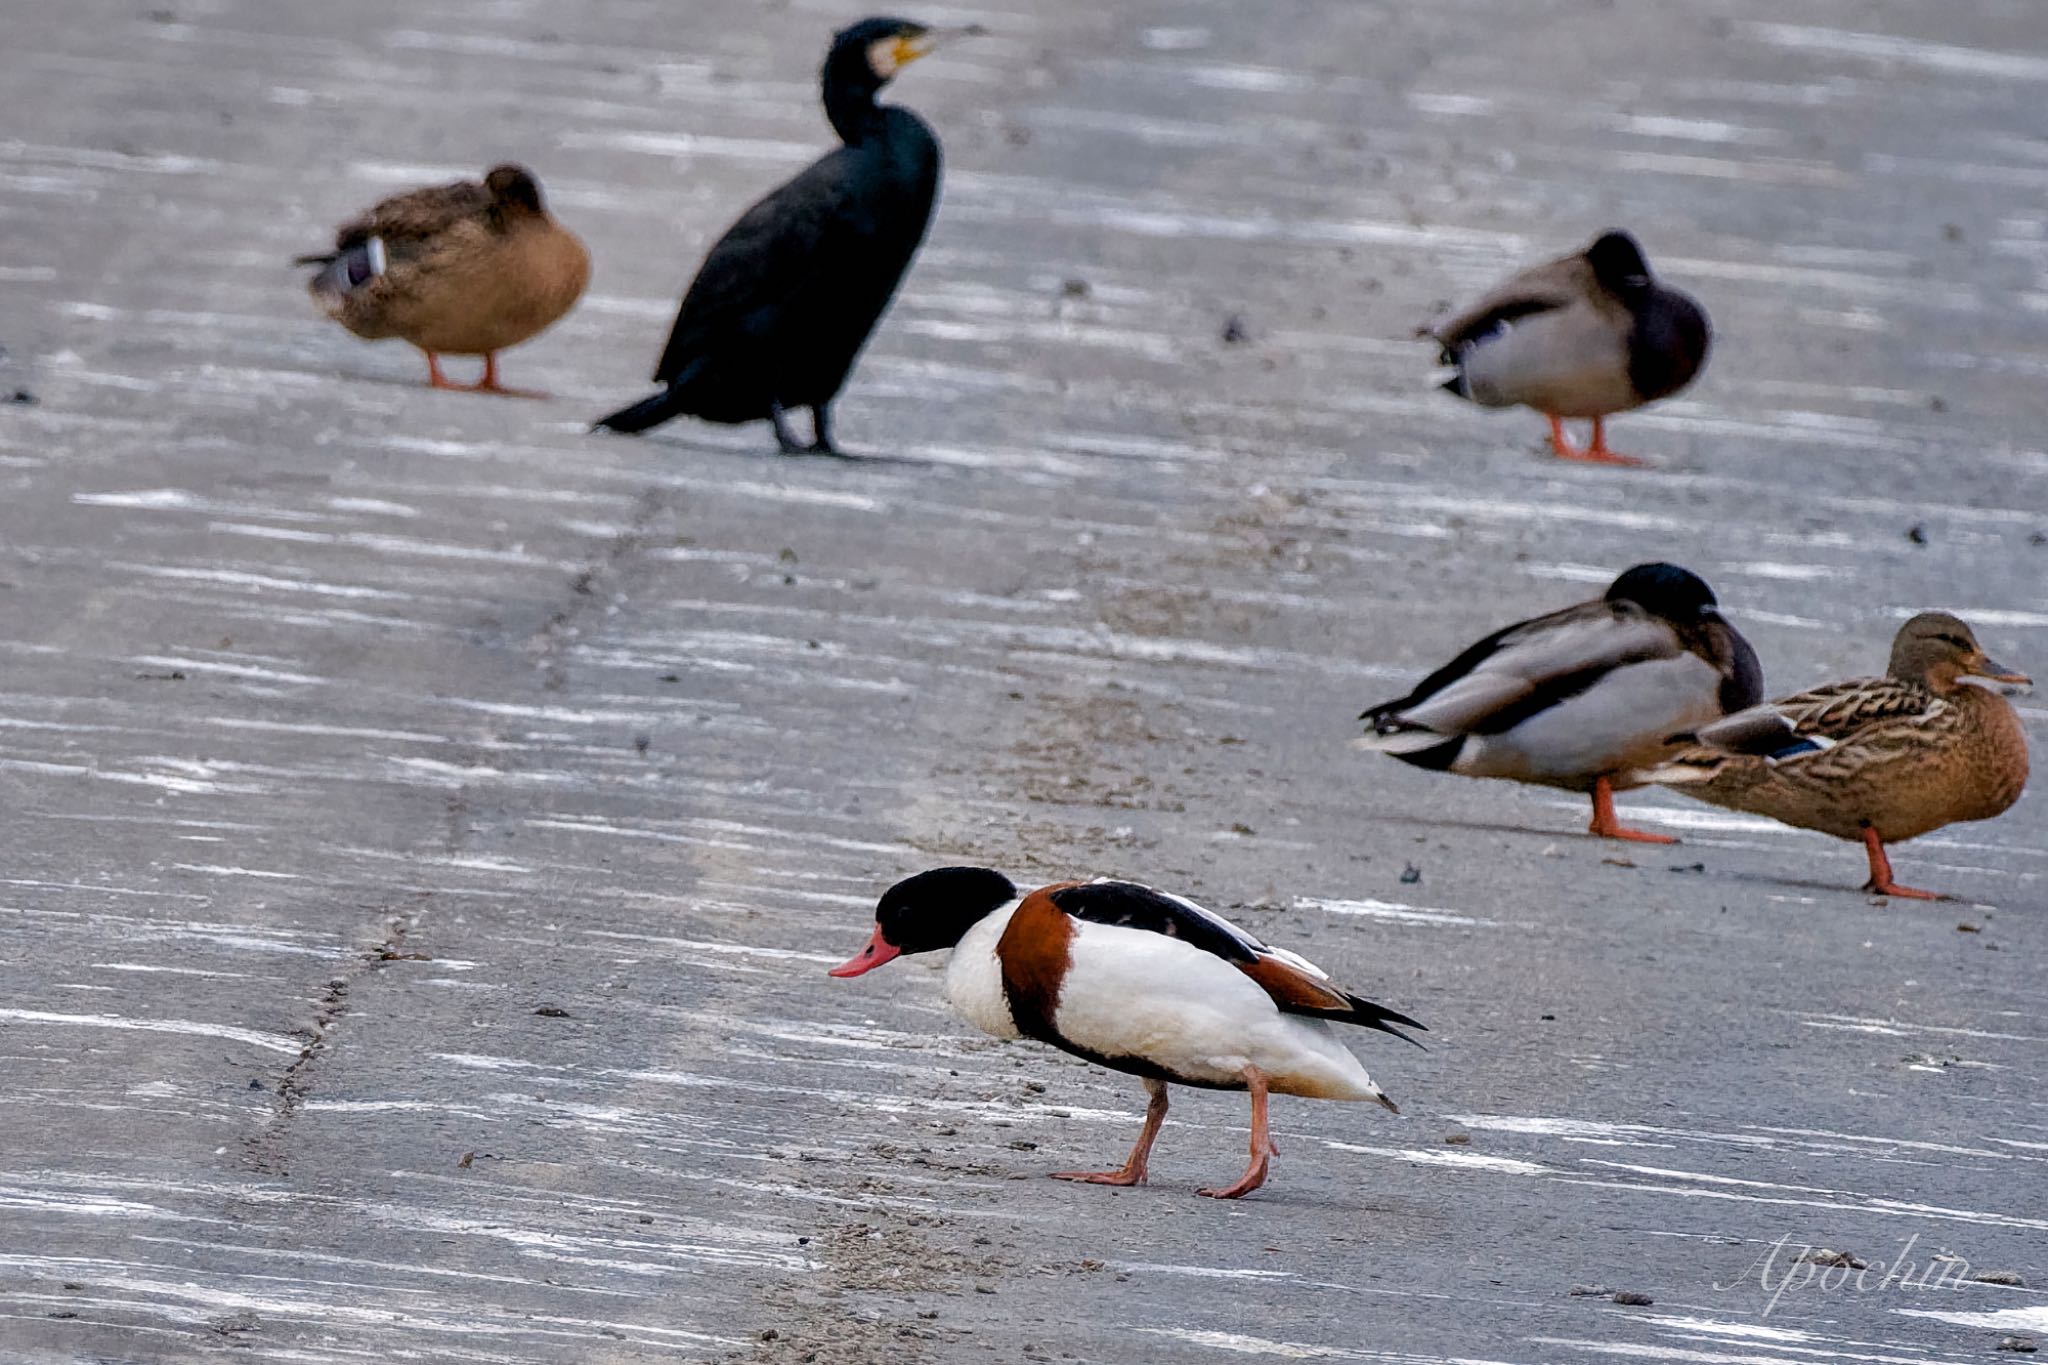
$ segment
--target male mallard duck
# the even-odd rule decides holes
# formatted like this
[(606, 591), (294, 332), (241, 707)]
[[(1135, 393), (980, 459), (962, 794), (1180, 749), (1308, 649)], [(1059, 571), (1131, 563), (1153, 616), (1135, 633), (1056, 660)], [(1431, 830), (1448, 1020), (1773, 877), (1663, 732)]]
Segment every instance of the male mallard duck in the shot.
[(1952, 823), (1995, 818), (2017, 801), (2029, 774), (2027, 746), (2019, 718), (2004, 697), (1967, 679), (2026, 684), (2026, 676), (1987, 657), (1967, 624), (1946, 612), (1913, 616), (1896, 635), (1886, 677), (1842, 681), (1792, 695), (1698, 731), (1699, 741), (1642, 776), (1714, 805), (1754, 813), (1865, 845), (1870, 866), (1869, 893), (1921, 899), (1941, 897), (1895, 883), (1885, 847)]
[(1267, 1113), (1268, 1092), (1336, 1100), (1369, 1100), (1396, 1109), (1328, 1025), (1355, 1024), (1406, 1038), (1394, 1025), (1424, 1026), (1338, 988), (1321, 968), (1286, 950), (1272, 947), (1189, 900), (1134, 883), (1104, 879), (1056, 883), (1023, 895), (1004, 875), (983, 867), (948, 867), (920, 873), (893, 886), (881, 898), (869, 944), (830, 975), (852, 978), (905, 954), (951, 950), (944, 977), (946, 998), (968, 1021), (1001, 1040), (1029, 1037), (1143, 1080), (1151, 1098), (1141, 1133), (1123, 1166), (1112, 1172), (1060, 1172), (1054, 1178), (1123, 1186), (1145, 1182), (1149, 1153), (1167, 1112), (1167, 1083), (1250, 1092), (1252, 1113), (1250, 1165), (1236, 1184), (1199, 1192), (1217, 1198), (1239, 1198), (1263, 1184), (1272, 1152)]
[[(1608, 231), (1581, 252), (1520, 272), (1468, 308), (1432, 323), (1418, 332), (1442, 345), (1442, 362), (1459, 370), (1442, 388), (1487, 408), (1526, 404), (1549, 417), (1553, 452), (1565, 459), (1628, 465), (1642, 462), (1607, 449), (1603, 419), (1677, 392), (1698, 375), (1710, 346), (1709, 318), (1693, 298), (1656, 281), (1636, 241), (1626, 231)], [(1561, 418), (1592, 418), (1592, 443), (1582, 451), (1569, 445)]]
[[(711, 248), (682, 300), (670, 337), (653, 373), (659, 392), (596, 421), (594, 428), (636, 434), (686, 413), (718, 424), (769, 420), (782, 452), (834, 454), (829, 409), (905, 273), (927, 229), (939, 185), (941, 158), (937, 137), (921, 118), (901, 106), (877, 104), (878, 93), (905, 67), (931, 52), (951, 34), (899, 19), (868, 18), (836, 34), (820, 74), (825, 112), (842, 144), (748, 208)], [(787, 409), (810, 407), (815, 440), (804, 446), (787, 425)]]
[[(334, 253), (298, 257), (296, 264), (321, 266), (308, 289), (332, 319), (366, 339), (400, 337), (426, 352), (432, 387), (518, 395), (498, 383), (496, 352), (529, 339), (563, 316), (581, 295), (589, 277), (589, 258), (582, 242), (547, 213), (537, 181), (522, 166), (499, 165), (480, 184), (466, 180), (389, 197), (338, 230)], [(475, 387), (451, 383), (440, 370), (439, 353), (484, 356), (484, 376)]]
[(1718, 612), (1715, 596), (1704, 581), (1679, 566), (1657, 562), (1633, 567), (1617, 578), (1601, 598), (1507, 627), (1474, 644), (1404, 697), (1372, 707), (1360, 715), (1372, 728), (1360, 743), (1419, 767), (1481, 777), (1498, 777), (1591, 793), (1594, 809), (1591, 834), (1660, 844), (1675, 839), (1620, 826), (1613, 809), (1613, 790), (1642, 784), (1632, 773), (1675, 750), (1670, 737), (1756, 704), (1762, 696), (1761, 669), (1750, 644)]

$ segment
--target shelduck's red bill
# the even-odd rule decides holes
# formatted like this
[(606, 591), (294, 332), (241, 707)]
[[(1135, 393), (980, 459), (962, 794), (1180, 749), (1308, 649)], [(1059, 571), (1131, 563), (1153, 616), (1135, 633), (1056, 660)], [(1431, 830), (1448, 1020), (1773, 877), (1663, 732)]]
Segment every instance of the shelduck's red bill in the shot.
[(868, 944), (858, 953), (846, 962), (830, 970), (829, 975), (839, 978), (848, 978), (857, 976), (887, 963), (900, 955), (901, 950), (884, 939), (879, 924), (875, 929)]

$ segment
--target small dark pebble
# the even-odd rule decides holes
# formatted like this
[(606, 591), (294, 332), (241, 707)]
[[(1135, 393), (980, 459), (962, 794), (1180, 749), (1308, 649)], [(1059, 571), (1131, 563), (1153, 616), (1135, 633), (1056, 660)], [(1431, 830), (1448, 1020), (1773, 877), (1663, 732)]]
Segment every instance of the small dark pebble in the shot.
[(14, 389), (7, 401), (12, 404), (25, 406), (36, 405), (39, 401), (36, 395), (25, 389)]
[(806, 1235), (797, 1237), (797, 1245), (808, 1245), (811, 1240), (810, 1236)]
[(458, 1169), (471, 1169), (476, 1153), (473, 1151), (468, 1151), (460, 1159), (457, 1164)]
[[(2037, 1343), (2032, 1337), (2011, 1336), (2003, 1339), (1998, 1343), (1997, 1350), (2024, 1353), (2035, 1353), (2039, 1348)], [(62, 1313), (55, 1316), (67, 1316)]]
[(1243, 344), (1251, 339), (1241, 315), (1232, 314), (1226, 322), (1220, 338), (1225, 344), (1232, 345)]
[(680, 681), (680, 674), (672, 673), (668, 673), (659, 676), (659, 681), (666, 683), (675, 683)]
[(985, 1284), (976, 1284), (974, 1292), (978, 1294), (991, 1295), (995, 1295), (997, 1291), (994, 1286)]
[(1461, 1133), (1450, 1133), (1443, 1138), (1443, 1142), (1448, 1145), (1470, 1145), (1472, 1140), (1469, 1134)]
[(1691, 864), (1670, 866), (1668, 870), (1678, 873), (1704, 873), (1704, 862), (1696, 862)]
[(1020, 1139), (1011, 1141), (1008, 1145), (1014, 1150), (1027, 1151), (1037, 1150), (1038, 1144), (1034, 1141)]
[(76, 1319), (79, 1315), (77, 1312), (69, 1310), (57, 1310), (49, 1313), (47, 1316), (57, 1319)]
[(571, 1017), (569, 1011), (557, 1005), (551, 1004), (544, 1004), (532, 1011), (537, 1016), (553, 1018), (566, 1018)]
[(1916, 545), (1925, 545), (1929, 542), (1923, 524), (1915, 523), (1907, 532), (1907, 540)]
[(252, 1090), (262, 1090), (265, 1088), (262, 1081), (258, 1078), (252, 1078), (249, 1082), (248, 1088)]
[(1399, 882), (1404, 885), (1413, 885), (1420, 882), (1422, 874), (1421, 868), (1413, 864), (1405, 864), (1403, 870), (1399, 876)]
[(646, 754), (651, 746), (651, 737), (644, 734), (634, 736), (633, 744), (637, 753)]
[(84, 1290), (85, 1286), (83, 1283), (66, 1281), (61, 1283), (61, 1288), (72, 1291)]
[(1612, 1301), (1619, 1305), (1630, 1306), (1651, 1306), (1655, 1300), (1649, 1295), (1630, 1291), (1617, 1291), (1612, 1296)]
[(1929, 407), (1931, 411), (1938, 414), (1947, 412), (1949, 406), (1946, 400), (1938, 395), (1929, 399)]
[(2048, 532), (2036, 531), (2029, 536), (2029, 544), (2036, 547), (2044, 545), (2048, 545)]
[(1859, 1270), (1867, 1268), (1865, 1262), (1849, 1253), (1828, 1248), (1815, 1248), (1808, 1251), (1798, 1259), (1801, 1261), (1831, 1268), (1845, 1268)]
[(1601, 863), (1605, 865), (1628, 869), (1635, 869), (1638, 865), (1633, 861), (1627, 858), (1610, 856), (1601, 858)]
[(1541, 1021), (1555, 1021), (1556, 1017), (1553, 1013), (1545, 1013), (1540, 1016)]
[(1087, 280), (1077, 277), (1070, 277), (1062, 282), (1062, 294), (1069, 298), (1089, 298), (1092, 294), (1092, 287)]
[(759, 1335), (759, 1340), (763, 1342), (772, 1342), (779, 1339), (780, 1334), (776, 1329), (770, 1328), (762, 1331)]
[(2025, 1288), (2025, 1283), (2020, 1275), (2009, 1272), (1986, 1272), (1972, 1277), (1977, 1282), (2008, 1287)]
[(186, 680), (186, 675), (181, 671), (172, 671), (164, 673), (139, 673), (134, 676), (139, 680), (154, 681), (181, 681)]
[(1981, 926), (1967, 922), (1959, 922), (1956, 927), (1958, 932), (1969, 933), (1982, 933)]

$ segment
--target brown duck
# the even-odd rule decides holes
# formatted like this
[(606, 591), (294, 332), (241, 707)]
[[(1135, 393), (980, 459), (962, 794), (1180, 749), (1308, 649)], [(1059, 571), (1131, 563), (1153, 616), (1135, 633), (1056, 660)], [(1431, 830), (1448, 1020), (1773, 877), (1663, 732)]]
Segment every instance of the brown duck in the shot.
[[(1693, 298), (1655, 279), (1635, 239), (1624, 231), (1607, 231), (1580, 252), (1524, 270), (1464, 309), (1446, 315), (1418, 332), (1441, 345), (1443, 362), (1459, 372), (1441, 387), (1486, 408), (1527, 405), (1549, 418), (1552, 448), (1560, 458), (1632, 466), (1642, 461), (1611, 451), (1606, 445), (1603, 419), (1677, 392), (1692, 381), (1704, 364), (1711, 338), (1708, 316)], [(1592, 432), (1588, 447), (1575, 449), (1564, 434), (1563, 418), (1591, 418)]]
[(2026, 740), (2015, 710), (2002, 696), (1967, 679), (2026, 684), (2026, 676), (1987, 657), (1967, 623), (1948, 613), (1929, 612), (1908, 620), (1895, 637), (1887, 677), (1844, 681), (1801, 692), (1700, 730), (1701, 743), (1644, 774), (1649, 779), (1715, 805), (1758, 814), (1865, 845), (1870, 861), (1869, 893), (1923, 899), (1943, 897), (1895, 883), (1885, 847), (1956, 822), (1990, 819), (2010, 808), (2020, 795), (2030, 772)]
[[(563, 316), (582, 294), (589, 276), (589, 258), (583, 243), (547, 213), (538, 183), (523, 167), (507, 164), (492, 168), (482, 183), (463, 181), (411, 191), (385, 200), (338, 230), (334, 252), (298, 257), (297, 264), (321, 266), (308, 289), (328, 315), (364, 339), (401, 338), (426, 352), (431, 387), (537, 397), (499, 384), (495, 353), (531, 338)], [(484, 376), (474, 387), (449, 382), (438, 364), (442, 353), (484, 356)]]

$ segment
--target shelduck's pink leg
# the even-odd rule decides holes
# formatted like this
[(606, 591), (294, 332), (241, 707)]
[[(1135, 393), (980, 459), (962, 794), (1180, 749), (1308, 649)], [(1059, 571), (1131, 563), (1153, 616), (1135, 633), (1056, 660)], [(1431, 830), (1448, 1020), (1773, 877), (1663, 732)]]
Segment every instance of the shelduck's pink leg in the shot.
[(1117, 1170), (1105, 1172), (1054, 1172), (1052, 1178), (1071, 1181), (1119, 1186), (1133, 1186), (1146, 1182), (1149, 1153), (1162, 1125), (1168, 1109), (1167, 1085), (1162, 1081), (1148, 1078), (1144, 1081), (1150, 1097), (1143, 1128), (1124, 1165)]
[(1268, 1118), (1268, 1076), (1256, 1066), (1247, 1066), (1243, 1071), (1250, 1095), (1252, 1114), (1250, 1145), (1250, 1162), (1245, 1173), (1235, 1184), (1222, 1189), (1202, 1188), (1197, 1192), (1205, 1196), (1221, 1199), (1241, 1198), (1262, 1186), (1267, 1176), (1270, 1159), (1276, 1152), (1270, 1133)]

